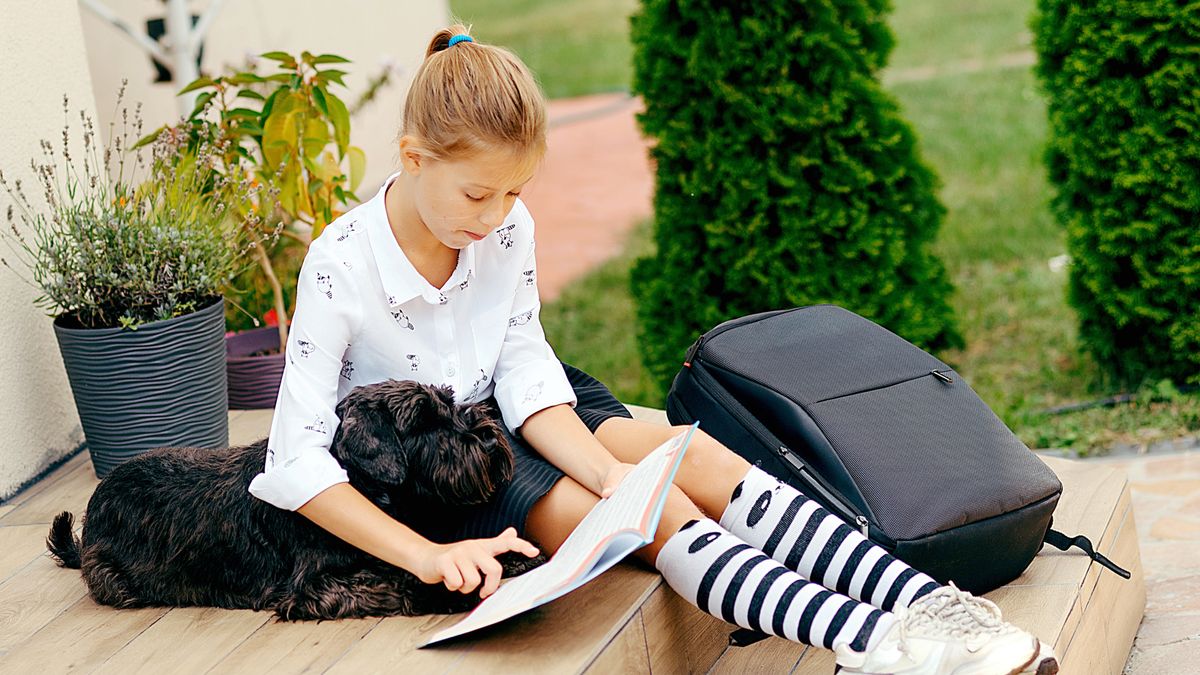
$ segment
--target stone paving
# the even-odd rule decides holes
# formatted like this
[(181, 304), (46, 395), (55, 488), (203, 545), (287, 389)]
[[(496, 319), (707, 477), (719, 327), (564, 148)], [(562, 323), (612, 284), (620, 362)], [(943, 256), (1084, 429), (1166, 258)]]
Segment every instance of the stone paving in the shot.
[(1200, 448), (1177, 453), (1090, 460), (1110, 463), (1128, 472), (1147, 590), (1147, 608), (1125, 671), (1126, 675), (1193, 675), (1200, 672)]

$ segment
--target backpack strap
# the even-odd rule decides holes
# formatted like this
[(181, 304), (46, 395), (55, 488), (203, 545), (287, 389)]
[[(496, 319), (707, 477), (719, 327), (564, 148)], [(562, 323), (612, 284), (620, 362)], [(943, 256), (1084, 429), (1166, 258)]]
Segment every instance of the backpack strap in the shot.
[(1088, 538), (1083, 535), (1071, 537), (1051, 528), (1044, 537), (1045, 542), (1065, 552), (1073, 546), (1081, 549), (1094, 561), (1126, 579), (1131, 578), (1131, 573), (1117, 565), (1103, 555), (1096, 551)]

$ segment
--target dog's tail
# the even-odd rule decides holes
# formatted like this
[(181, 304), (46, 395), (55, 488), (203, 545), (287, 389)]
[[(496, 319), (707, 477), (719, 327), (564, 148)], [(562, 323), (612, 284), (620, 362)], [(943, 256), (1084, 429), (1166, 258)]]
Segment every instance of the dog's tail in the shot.
[(73, 516), (70, 512), (64, 511), (55, 517), (46, 540), (47, 546), (51, 555), (62, 568), (81, 569), (80, 546), (80, 540), (73, 535)]

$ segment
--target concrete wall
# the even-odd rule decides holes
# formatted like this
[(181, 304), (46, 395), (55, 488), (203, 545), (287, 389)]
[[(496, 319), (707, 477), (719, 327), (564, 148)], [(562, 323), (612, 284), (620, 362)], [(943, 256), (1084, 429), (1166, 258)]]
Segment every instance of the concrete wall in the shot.
[[(24, 180), (24, 192), (35, 205), (41, 200), (28, 165), (31, 158), (40, 157), (39, 141), (46, 138), (60, 147), (64, 124), (63, 95), (70, 97), (72, 153), (80, 153), (79, 108), (95, 118), (95, 108), (76, 0), (4, 0), (0, 20), (0, 145), (0, 168), (10, 184), (17, 178)], [(0, 500), (8, 497), (58, 459), (78, 448), (84, 438), (49, 318), (32, 304), (38, 293), (7, 267), (0, 267), (0, 366)], [(0, 190), (0, 215), (10, 203), (7, 191)], [(13, 253), (0, 245), (0, 255), (13, 264)], [(20, 276), (31, 278), (23, 269)]]
[[(128, 37), (72, 0), (0, 0), (0, 167), (7, 177), (25, 176), (26, 185), (33, 184), (28, 170), (29, 158), (37, 156), (40, 138), (60, 143), (63, 125), (62, 98), (65, 92), (71, 100), (72, 141), (78, 145), (78, 111), (81, 107), (96, 120), (100, 143), (107, 143), (109, 122), (121, 123), (115, 104), (122, 78), (129, 79), (125, 100), (131, 113), (141, 100), (146, 132), (178, 117), (174, 93), (182, 83), (153, 83), (154, 69), (148, 57)], [(421, 61), (430, 36), (448, 22), (447, 0), (356, 0), (337, 4), (312, 0), (229, 0), (208, 32), (200, 73), (219, 74), (224, 63), (241, 64), (246, 56), (272, 50), (338, 53), (354, 62), (344, 66), (348, 88), (338, 92), (349, 105), (387, 62), (400, 69), (394, 83), (352, 119), (352, 143), (364, 149), (369, 166), (358, 196), (368, 199), (398, 161), (393, 145), (408, 80)], [(83, 435), (49, 318), (31, 303), (38, 293), (7, 268), (0, 268), (0, 406), (0, 500), (6, 499), (83, 443)], [(105, 4), (130, 25), (144, 28), (146, 19), (164, 15), (160, 0), (105, 0)], [(0, 220), (10, 200), (0, 189)], [(193, 2), (197, 14), (210, 3)], [(0, 246), (0, 254), (11, 261), (12, 254)]]
[[(336, 53), (353, 61), (338, 68), (348, 72), (345, 89), (335, 85), (333, 91), (351, 106), (365, 88), (368, 79), (378, 74), (386, 62), (400, 69), (391, 86), (351, 119), (351, 143), (364, 149), (369, 164), (358, 197), (368, 198), (399, 162), (393, 146), (408, 81), (424, 56), (424, 50), (434, 32), (447, 24), (449, 15), (446, 0), (355, 0), (340, 3), (323, 0), (226, 0), (207, 35), (200, 70), (203, 75), (221, 75), (226, 64), (243, 65), (247, 56), (277, 50), (295, 54), (305, 49), (315, 54)], [(125, 98), (132, 113), (134, 101), (142, 101), (147, 132), (180, 116), (174, 93), (186, 83), (154, 83), (155, 70), (149, 58), (127, 36), (81, 6), (83, 24), (95, 97), (104, 130), (114, 117), (116, 96), (123, 77), (130, 79)], [(159, 0), (103, 0), (105, 5), (130, 25), (144, 29), (147, 19), (164, 17), (165, 5)], [(191, 2), (192, 13), (199, 15), (210, 2)], [(260, 65), (260, 72), (273, 72), (272, 62)]]

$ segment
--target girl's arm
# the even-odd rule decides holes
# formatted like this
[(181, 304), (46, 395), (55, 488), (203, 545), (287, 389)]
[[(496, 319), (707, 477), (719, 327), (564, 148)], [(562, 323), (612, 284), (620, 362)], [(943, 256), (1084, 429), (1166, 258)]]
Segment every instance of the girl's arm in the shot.
[(611, 472), (623, 465), (595, 437), (568, 404), (557, 404), (537, 412), (528, 417), (520, 428), (523, 438), (546, 459), (597, 495), (604, 496), (604, 488)]
[(519, 551), (531, 557), (538, 555), (537, 547), (517, 537), (515, 530), (511, 527), (495, 538), (470, 540), (445, 545), (435, 544), (386, 514), (348, 483), (338, 483), (324, 490), (296, 510), (327, 531), (354, 546), (387, 562), (407, 570), (426, 583), (443, 583), (448, 589), (469, 593), (482, 584), (481, 597), (487, 597), (499, 587), (502, 569), (494, 556), (507, 551)]

